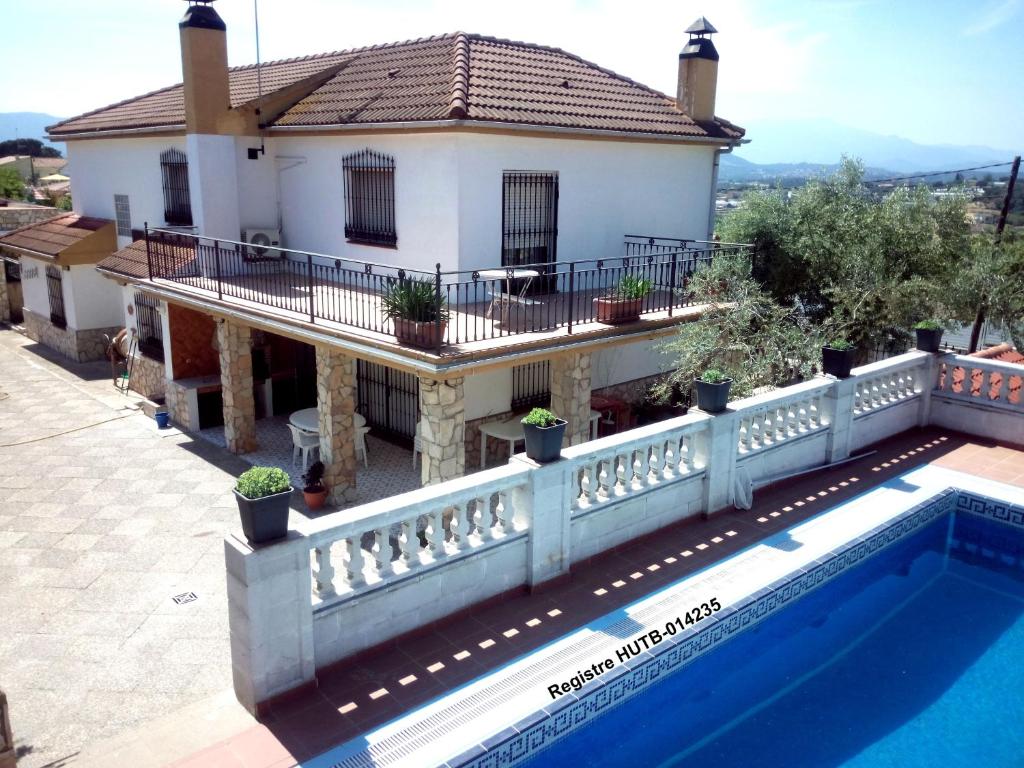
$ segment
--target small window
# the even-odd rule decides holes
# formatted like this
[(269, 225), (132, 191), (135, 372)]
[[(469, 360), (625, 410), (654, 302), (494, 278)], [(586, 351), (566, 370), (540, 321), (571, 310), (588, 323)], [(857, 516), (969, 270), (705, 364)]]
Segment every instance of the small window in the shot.
[(138, 330), (138, 347), (141, 353), (148, 357), (162, 362), (164, 358), (163, 331), (161, 315), (159, 309), (159, 302), (145, 294), (137, 292), (134, 298)]
[(558, 173), (506, 171), (503, 175), (502, 242), (502, 266), (515, 266), (529, 264), (542, 264), (556, 261), (558, 194)]
[(119, 194), (114, 194), (117, 235), (121, 237), (131, 237), (132, 233), (130, 209), (129, 199), (127, 195)]
[(16, 261), (4, 260), (5, 280), (8, 283), (21, 283), (21, 272), (20, 263)]
[(344, 157), (343, 163), (346, 207), (345, 236), (351, 242), (395, 247), (398, 241), (395, 222), (394, 159), (386, 155), (367, 149)]
[(190, 199), (187, 156), (179, 150), (173, 148), (165, 151), (160, 155), (163, 187), (164, 205), (164, 216), (166, 224), (178, 226), (191, 226), (193, 222)]
[(51, 322), (55, 327), (66, 328), (67, 324), (65, 314), (64, 301), (62, 285), (62, 271), (57, 266), (46, 266), (46, 274)]
[(513, 410), (529, 407), (547, 407), (550, 403), (550, 363), (547, 359), (512, 367), (512, 397), (511, 406)]

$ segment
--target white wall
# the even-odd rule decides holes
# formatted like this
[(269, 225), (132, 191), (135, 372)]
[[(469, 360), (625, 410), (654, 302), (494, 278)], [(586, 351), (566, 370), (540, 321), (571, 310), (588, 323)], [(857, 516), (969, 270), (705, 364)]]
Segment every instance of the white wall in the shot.
[(119, 286), (115, 282), (104, 277), (91, 265), (80, 265), (63, 272), (63, 281), (66, 315), (69, 327), (81, 330), (119, 326), (124, 324), (124, 306), (120, 303), (121, 293)]
[(502, 183), (504, 170), (559, 172), (558, 258), (562, 261), (623, 256), (623, 235), (634, 234), (707, 240), (714, 148), (654, 141), (650, 143), (527, 137), (465, 133), (457, 135), (460, 208), (459, 233), (460, 269), (469, 270), (501, 265)]
[(77, 213), (115, 220), (114, 194), (128, 194), (132, 226), (140, 230), (146, 221), (152, 226), (164, 226), (164, 214), (160, 153), (171, 147), (186, 151), (184, 137), (140, 138), (109, 139), (71, 141), (67, 143), (73, 207)]
[(467, 421), (505, 412), (510, 409), (512, 393), (512, 372), (509, 367), (466, 376), (464, 383), (465, 417)]
[[(23, 302), (24, 307), (41, 316), (48, 318), (50, 314), (49, 302), (46, 279), (46, 263), (23, 255), (20, 259), (21, 267)], [(67, 292), (65, 286), (65, 302)]]
[[(284, 245), (290, 248), (432, 272), (439, 261), (445, 269), (455, 269), (457, 257), (457, 181), (454, 137), (442, 134), (396, 134), (375, 136), (313, 136), (277, 138), (273, 145), (278, 156), (304, 159), (304, 163), (280, 172)], [(397, 249), (384, 248), (347, 243), (344, 236), (345, 208), (342, 160), (346, 154), (368, 148), (394, 156), (395, 162), (395, 193)], [(281, 167), (293, 163), (284, 159), (276, 161)]]
[(592, 359), (591, 376), (591, 389), (598, 389), (666, 372), (675, 367), (672, 357), (659, 351), (665, 340), (646, 340), (638, 342), (602, 349), (595, 352)]

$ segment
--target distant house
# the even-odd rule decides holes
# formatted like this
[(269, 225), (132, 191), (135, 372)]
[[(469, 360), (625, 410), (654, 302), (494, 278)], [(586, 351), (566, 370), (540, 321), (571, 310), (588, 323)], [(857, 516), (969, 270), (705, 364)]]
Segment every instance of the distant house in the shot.
[(43, 177), (55, 174), (63, 174), (69, 162), (64, 158), (42, 158), (25, 155), (0, 157), (0, 168), (13, 168), (26, 184), (31, 184)]
[[(48, 130), (53, 141), (68, 142), (76, 212), (114, 222), (118, 251), (98, 264), (100, 272), (122, 288), (123, 321), (161, 353), (139, 355), (138, 364), (163, 382), (171, 418), (190, 430), (224, 421), (227, 447), (245, 453), (257, 443), (256, 414), (285, 413), (305, 405), (320, 408), (321, 450), (336, 499), (354, 487), (353, 410), (378, 434), (423, 447), (423, 482), (443, 481), (480, 462), (479, 428), (532, 404), (548, 403), (568, 421), (569, 442), (578, 443), (592, 435), (591, 397), (638, 390), (668, 369), (655, 345), (678, 325), (699, 315), (682, 290), (695, 267), (719, 254), (710, 241), (719, 153), (741, 142), (744, 130), (714, 114), (718, 57), (706, 19), (693, 24), (679, 62), (678, 93), (668, 96), (557, 48), (460, 33), (244, 67), (227, 68), (226, 26), (211, 6), (192, 5), (180, 23), (184, 82), (61, 122)], [(412, 289), (446, 310), (397, 320), (383, 312), (385, 298)], [(607, 307), (625, 276), (646, 285), (622, 323)]]

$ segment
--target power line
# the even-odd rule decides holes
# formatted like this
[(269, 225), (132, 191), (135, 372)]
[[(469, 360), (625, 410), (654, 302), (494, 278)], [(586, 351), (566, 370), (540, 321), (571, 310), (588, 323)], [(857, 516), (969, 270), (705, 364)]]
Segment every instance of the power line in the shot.
[(1009, 161), (973, 167), (926, 173), (883, 179), (879, 179), (865, 180), (865, 183), (870, 183), (874, 184), (897, 181), (909, 180), (913, 179), (947, 175), (965, 172), (1012, 165), (1013, 161)]

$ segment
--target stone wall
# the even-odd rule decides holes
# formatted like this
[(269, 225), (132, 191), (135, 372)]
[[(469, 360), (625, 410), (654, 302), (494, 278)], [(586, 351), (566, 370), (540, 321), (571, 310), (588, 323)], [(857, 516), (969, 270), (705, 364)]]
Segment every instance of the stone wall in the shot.
[(553, 358), (550, 363), (550, 373), (551, 411), (567, 421), (564, 442), (566, 446), (579, 444), (588, 440), (590, 432), (590, 407), (591, 355), (587, 353), (573, 353), (559, 357)]
[[(481, 418), (465, 422), (465, 465), (468, 471), (472, 472), (480, 467), (480, 426), (486, 422), (503, 421), (508, 420), (515, 415), (513, 411), (492, 414)], [(489, 437), (487, 443), (487, 466), (504, 463), (510, 458), (508, 445), (507, 441)], [(522, 450), (521, 444), (518, 449)]]
[(249, 453), (257, 448), (255, 425), (255, 408), (251, 345), (252, 334), (250, 327), (225, 320), (216, 325), (223, 399), (225, 444), (228, 450), (234, 453)]
[(341, 504), (355, 499), (356, 465), (354, 433), (355, 397), (355, 359), (344, 354), (333, 348), (317, 345), (315, 349), (317, 378), (318, 416), (320, 439), (320, 457), (325, 468), (324, 481), (329, 490), (330, 503)]
[(187, 390), (177, 382), (168, 380), (165, 384), (165, 406), (170, 416), (171, 421), (183, 429), (190, 431), (196, 431), (200, 428), (198, 423), (192, 423), (188, 405)]
[(180, 379), (217, 374), (219, 370), (218, 354), (215, 342), (215, 320), (210, 316), (169, 302), (167, 306), (170, 337), (170, 354), (174, 378)]
[(42, 222), (66, 213), (65, 211), (52, 207), (7, 207), (0, 207), (0, 232), (12, 230), (24, 226)]
[(51, 323), (48, 317), (43, 317), (24, 307), (25, 329), (31, 339), (53, 349), (72, 361), (83, 362), (106, 359), (107, 342), (105, 336), (112, 337), (121, 329), (115, 327), (79, 330), (69, 328), (59, 329)]
[(668, 374), (656, 374), (651, 376), (641, 378), (593, 390), (592, 394), (596, 396), (602, 396), (616, 398), (632, 405), (639, 405), (646, 400), (651, 389), (663, 380)]
[(464, 379), (459, 377), (447, 380), (421, 379), (419, 389), (421, 417), (422, 469), (422, 480), (424, 486), (462, 476), (465, 472), (466, 460)]
[(132, 367), (130, 388), (134, 391), (151, 400), (165, 396), (166, 392), (165, 364), (161, 361), (155, 360), (141, 353), (137, 353)]
[(10, 307), (7, 284), (4, 273), (4, 266), (2, 260), (0, 260), (0, 322), (9, 322), (11, 318), (10, 313)]

